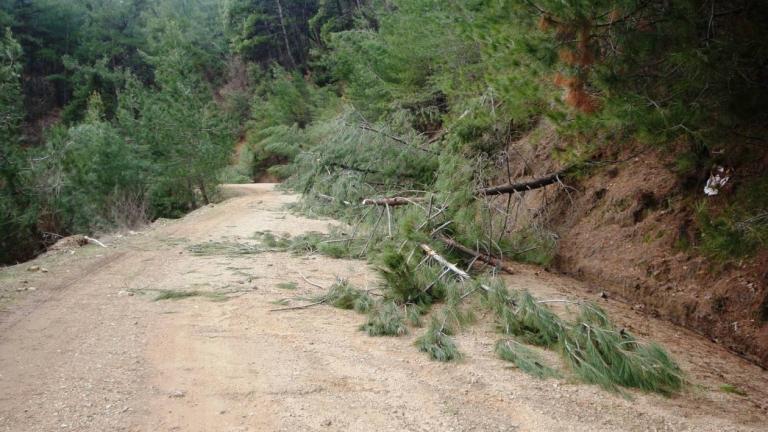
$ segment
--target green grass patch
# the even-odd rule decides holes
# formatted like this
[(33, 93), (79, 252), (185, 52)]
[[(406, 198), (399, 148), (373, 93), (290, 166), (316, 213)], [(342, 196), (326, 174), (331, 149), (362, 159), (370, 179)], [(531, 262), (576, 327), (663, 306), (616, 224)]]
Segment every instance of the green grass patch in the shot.
[(746, 397), (747, 393), (743, 390), (738, 387), (731, 384), (724, 384), (719, 387), (719, 390), (725, 393), (734, 394), (739, 396)]
[(278, 289), (289, 290), (294, 290), (298, 288), (298, 284), (295, 282), (281, 282), (276, 285)]
[(193, 291), (173, 290), (153, 290), (159, 293), (154, 297), (154, 301), (173, 300), (180, 300), (195, 297), (202, 297), (207, 298), (213, 301), (225, 301), (229, 299), (225, 294), (207, 291), (191, 290)]

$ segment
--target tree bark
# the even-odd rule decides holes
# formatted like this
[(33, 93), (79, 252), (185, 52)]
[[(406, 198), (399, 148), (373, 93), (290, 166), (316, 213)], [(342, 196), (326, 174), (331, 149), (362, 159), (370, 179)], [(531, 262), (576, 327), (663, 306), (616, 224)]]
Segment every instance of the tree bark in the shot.
[(204, 202), (205, 205), (211, 204), (205, 187), (203, 180), (199, 181), (199, 186)]
[(457, 275), (460, 279), (467, 280), (471, 279), (470, 275), (460, 269), (455, 265), (451, 263), (432, 249), (429, 245), (425, 244), (420, 244), (421, 249), (430, 257)]
[(559, 171), (527, 182), (515, 183), (511, 183), (502, 185), (479, 189), (475, 191), (475, 195), (483, 195), (487, 196), (492, 195), (496, 195), (509, 194), (517, 192), (523, 192), (544, 187), (561, 181), (561, 178), (571, 170), (571, 167)]
[(406, 205), (411, 204), (420, 199), (418, 198), (413, 199), (404, 197), (389, 197), (391, 198), (369, 199), (364, 199), (362, 203), (364, 205), (390, 206), (392, 207)]
[(380, 171), (373, 170), (351, 166), (343, 163), (330, 162), (332, 163), (328, 163), (328, 166), (340, 168), (346, 170), (352, 171), (369, 174), (379, 174)]

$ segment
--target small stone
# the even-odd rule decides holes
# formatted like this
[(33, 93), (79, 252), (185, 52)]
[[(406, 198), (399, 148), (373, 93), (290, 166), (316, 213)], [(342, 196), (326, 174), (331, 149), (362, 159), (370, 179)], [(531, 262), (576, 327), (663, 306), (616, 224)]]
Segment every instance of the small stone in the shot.
[(27, 290), (27, 288), (25, 287), (19, 287), (15, 290), (18, 292), (22, 292)]
[(34, 272), (39, 271), (40, 269), (40, 267), (36, 265), (32, 265), (27, 268), (27, 271)]
[(608, 294), (606, 292), (602, 291), (599, 293), (599, 297), (603, 299), (607, 299), (608, 298)]
[(168, 396), (171, 398), (181, 398), (185, 397), (186, 393), (186, 391), (182, 390), (175, 390)]
[(117, 293), (117, 295), (120, 297), (129, 296), (133, 296), (134, 294), (133, 292), (129, 291), (122, 290)]
[(50, 272), (49, 271), (48, 269), (43, 267), (44, 268), (40, 268), (40, 271), (44, 273)]
[(28, 287), (27, 290), (30, 291), (36, 291), (37, 288), (35, 287)]
[(332, 421), (329, 419), (326, 420), (322, 422), (322, 426), (323, 426), (327, 427), (332, 425)]

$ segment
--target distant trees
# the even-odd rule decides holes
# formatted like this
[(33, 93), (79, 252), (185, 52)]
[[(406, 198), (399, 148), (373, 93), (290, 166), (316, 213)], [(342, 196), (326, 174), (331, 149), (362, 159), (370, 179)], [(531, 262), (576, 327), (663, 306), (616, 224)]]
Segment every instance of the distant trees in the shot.
[(30, 245), (35, 243), (35, 213), (29, 196), (24, 188), (25, 175), (22, 155), (18, 146), (21, 124), (23, 117), (20, 74), (22, 67), (21, 58), (22, 52), (20, 44), (15, 40), (9, 28), (0, 37), (0, 262), (12, 259), (24, 258)]
[(133, 225), (159, 216), (176, 217), (214, 198), (220, 169), (227, 164), (237, 127), (222, 95), (216, 103), (213, 88), (224, 83), (228, 50), (217, 0), (164, 0), (156, 2), (141, 0), (74, 0), (68, 3), (48, 0), (14, 0), (0, 4), (0, 24), (4, 36), (0, 41), (0, 214), (0, 263), (24, 258), (41, 246), (39, 241), (71, 233)]
[(225, 19), (228, 34), (233, 50), (248, 61), (266, 66), (276, 62), (285, 68), (305, 70), (312, 42), (318, 42), (317, 35), (310, 32), (309, 21), (318, 11), (318, 0), (228, 0), (226, 7)]

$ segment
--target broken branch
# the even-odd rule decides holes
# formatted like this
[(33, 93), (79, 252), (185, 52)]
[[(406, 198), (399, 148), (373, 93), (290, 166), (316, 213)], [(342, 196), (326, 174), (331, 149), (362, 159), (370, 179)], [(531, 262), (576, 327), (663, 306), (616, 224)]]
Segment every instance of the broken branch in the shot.
[(511, 193), (528, 191), (544, 187), (561, 181), (561, 177), (565, 176), (573, 167), (570, 167), (563, 170), (529, 181), (518, 183), (513, 183), (485, 188), (482, 188), (475, 191), (476, 195), (485, 195), (483, 196), (494, 195), (511, 194)]
[(362, 202), (363, 205), (392, 206), (400, 206), (414, 203), (419, 199), (415, 199), (403, 197), (391, 197), (389, 198), (369, 199), (364, 199)]
[(470, 275), (460, 269), (455, 265), (451, 263), (432, 249), (431, 247), (425, 244), (420, 244), (421, 249), (430, 257), (458, 276), (461, 280), (467, 280), (471, 279)]
[(443, 235), (440, 235), (436, 238), (448, 246), (473, 257), (477, 260), (484, 262), (510, 274), (514, 274), (515, 272), (512, 267), (506, 264), (501, 260), (495, 257), (479, 252), (473, 250), (461, 244), (450, 238)]

